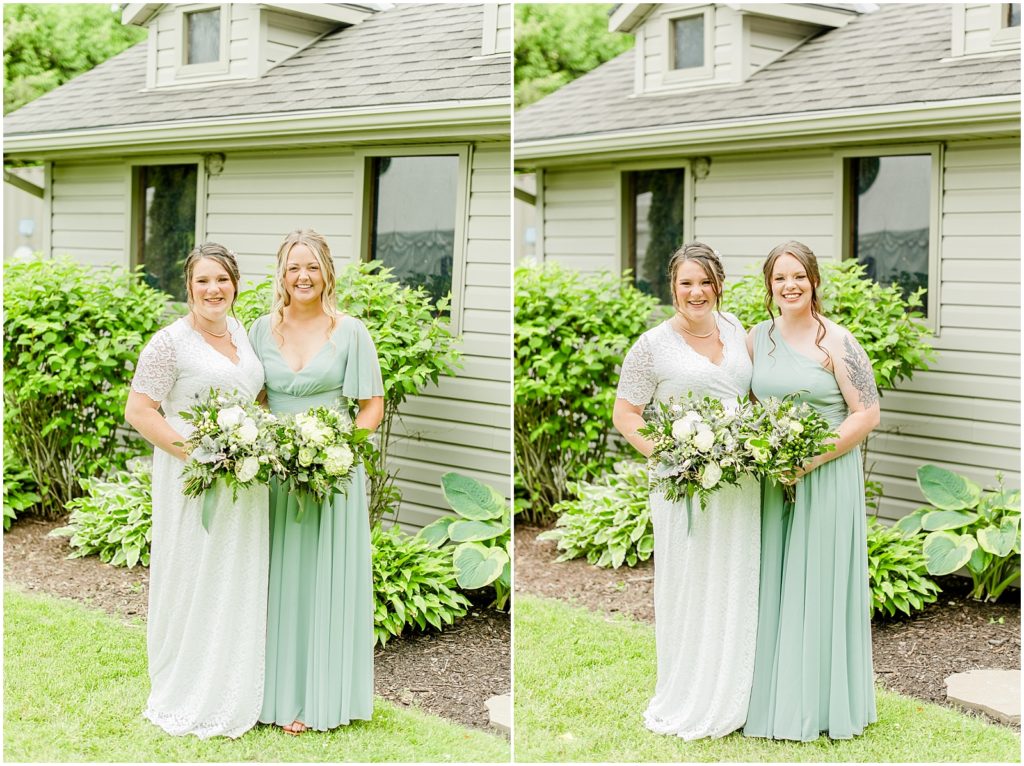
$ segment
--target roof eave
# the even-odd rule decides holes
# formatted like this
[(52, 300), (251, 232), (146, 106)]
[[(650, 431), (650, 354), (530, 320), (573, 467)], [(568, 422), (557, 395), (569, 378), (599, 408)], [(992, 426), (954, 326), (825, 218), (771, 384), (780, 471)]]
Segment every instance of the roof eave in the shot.
[(327, 143), (431, 138), (436, 139), (462, 135), (507, 137), (511, 106), (506, 98), (392, 105), (381, 107), (325, 111), (293, 112), (238, 118), (208, 119), (4, 136), (4, 160), (39, 160), (73, 156), (98, 156), (135, 151), (175, 151), (215, 146), (219, 149), (232, 148), (322, 144)]
[(632, 157), (644, 155), (654, 156), (667, 150), (701, 152), (715, 149), (732, 151), (792, 147), (816, 143), (849, 143), (864, 139), (865, 134), (885, 134), (887, 140), (916, 137), (926, 130), (955, 126), (961, 132), (1020, 131), (1020, 95), (937, 102), (917, 102), (858, 109), (821, 111), (676, 126), (669, 126), (515, 142), (516, 167), (527, 167), (628, 154)]

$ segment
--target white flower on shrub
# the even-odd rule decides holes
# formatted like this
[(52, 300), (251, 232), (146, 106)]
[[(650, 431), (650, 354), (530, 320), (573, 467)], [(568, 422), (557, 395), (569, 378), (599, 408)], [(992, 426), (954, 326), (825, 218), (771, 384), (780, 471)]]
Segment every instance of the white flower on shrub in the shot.
[(349, 469), (353, 462), (353, 454), (350, 448), (346, 444), (330, 445), (326, 450), (326, 456), (324, 460), (324, 467), (328, 474), (337, 476), (345, 474)]
[(709, 451), (714, 444), (715, 438), (713, 431), (705, 425), (701, 424), (698, 428), (694, 439), (694, 443), (698, 450), (705, 452)]
[(221, 429), (226, 431), (239, 425), (246, 414), (240, 406), (233, 406), (219, 411), (217, 417), (217, 424)]
[(236, 432), (238, 438), (242, 443), (251, 444), (257, 439), (259, 432), (257, 425), (252, 419), (247, 417), (241, 424)]
[(722, 469), (716, 462), (709, 462), (705, 467), (701, 477), (701, 486), (705, 489), (710, 489), (716, 486), (722, 477)]
[(245, 483), (251, 481), (257, 474), (260, 468), (259, 459), (254, 456), (248, 456), (236, 463), (235, 470), (236, 476), (240, 482)]

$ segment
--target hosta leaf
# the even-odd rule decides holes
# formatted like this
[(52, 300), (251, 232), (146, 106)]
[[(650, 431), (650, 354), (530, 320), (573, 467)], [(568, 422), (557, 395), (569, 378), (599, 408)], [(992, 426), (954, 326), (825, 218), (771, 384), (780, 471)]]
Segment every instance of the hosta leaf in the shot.
[(982, 489), (968, 479), (946, 469), (930, 464), (925, 464), (917, 470), (917, 481), (922, 492), (930, 503), (941, 510), (959, 510), (973, 507), (979, 502)]
[(933, 511), (925, 514), (922, 519), (922, 528), (926, 531), (933, 531), (954, 529), (967, 526), (979, 518), (979, 514), (954, 510), (945, 510), (941, 511)]
[(448, 533), (452, 541), (458, 543), (488, 540), (502, 535), (507, 530), (502, 525), (486, 521), (463, 521), (459, 520), (451, 524), (448, 529)]
[(921, 529), (922, 518), (928, 513), (931, 512), (931, 508), (923, 507), (906, 516), (902, 517), (893, 527), (908, 537), (917, 534)]
[(466, 476), (453, 472), (443, 474), (441, 481), (444, 495), (451, 507), (462, 517), (479, 521), (500, 518), (505, 510), (506, 502), (504, 497), (496, 490), (488, 485)]
[(967, 535), (960, 535), (947, 531), (935, 531), (925, 537), (922, 548), (926, 558), (928, 572), (934, 575), (951, 574), (967, 564), (972, 554), (977, 548), (977, 543), (973, 536)]
[(458, 546), (453, 555), (453, 562), (455, 566), (458, 581), (460, 586), (466, 589), (474, 589), (483, 587), (492, 582), (500, 576), (505, 565), (509, 561), (508, 556), (502, 548), (489, 548), (474, 542), (469, 542)]
[(1019, 529), (1013, 519), (1005, 518), (999, 527), (993, 525), (978, 530), (976, 534), (979, 545), (986, 551), (999, 558), (1009, 555), (1019, 537)]
[(446, 516), (436, 520), (419, 531), (417, 537), (425, 540), (435, 547), (439, 547), (449, 539), (449, 526), (458, 519), (453, 516)]

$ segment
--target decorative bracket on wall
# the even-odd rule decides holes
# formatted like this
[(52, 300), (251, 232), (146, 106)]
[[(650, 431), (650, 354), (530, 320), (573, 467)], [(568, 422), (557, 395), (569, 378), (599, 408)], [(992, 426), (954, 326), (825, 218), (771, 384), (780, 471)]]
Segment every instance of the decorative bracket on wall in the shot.
[(711, 157), (698, 157), (693, 159), (692, 164), (692, 168), (694, 176), (697, 180), (703, 180), (709, 175), (711, 163)]
[(208, 175), (213, 176), (219, 176), (223, 171), (226, 158), (223, 153), (209, 153), (203, 155), (205, 168)]

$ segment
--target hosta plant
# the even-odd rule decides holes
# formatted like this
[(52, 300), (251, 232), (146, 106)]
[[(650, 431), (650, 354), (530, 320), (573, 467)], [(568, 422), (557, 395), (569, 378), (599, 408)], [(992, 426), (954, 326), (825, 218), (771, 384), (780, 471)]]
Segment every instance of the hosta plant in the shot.
[(919, 534), (907, 538), (899, 529), (881, 524), (875, 516), (867, 516), (868, 571), (872, 598), (872, 617), (882, 614), (892, 617), (899, 611), (908, 616), (936, 600), (939, 588), (928, 576), (925, 557), (921, 550), (921, 542)]
[(451, 554), (460, 588), (470, 590), (492, 585), (495, 590), (494, 606), (499, 609), (505, 608), (511, 591), (511, 509), (508, 502), (496, 489), (474, 479), (454, 472), (442, 475), (442, 487), (446, 499), (456, 514), (442, 517), (420, 531), (419, 536), (437, 548), (448, 542), (454, 543)]
[(644, 463), (630, 461), (617, 464), (615, 472), (609, 472), (597, 483), (577, 482), (572, 488), (577, 498), (557, 504), (554, 509), (559, 515), (555, 528), (539, 535), (538, 539), (556, 541), (561, 553), (557, 560), (562, 561), (584, 556), (593, 566), (618, 568), (624, 563), (631, 567), (651, 557), (654, 546), (653, 528), (648, 505), (648, 473)]
[(414, 536), (405, 535), (395, 525), (386, 530), (379, 524), (374, 526), (371, 536), (374, 598), (374, 630), (376, 642), (383, 646), (391, 638), (401, 635), (408, 626), (424, 630), (429, 626), (441, 630), (466, 614), (471, 603), (459, 590), (450, 554), (436, 549), (426, 541)]
[(925, 464), (917, 470), (918, 485), (930, 505), (919, 509), (900, 520), (896, 526), (907, 535), (927, 531), (922, 548), (929, 572), (934, 575), (950, 574), (965, 566), (973, 580), (972, 598), (995, 602), (1005, 589), (1020, 578), (1020, 490), (1005, 489), (1001, 475), (997, 474), (998, 487), (993, 490), (984, 490), (967, 478), (935, 465)]
[(66, 504), (70, 514), (68, 525), (51, 531), (50, 535), (70, 537), (70, 544), (73, 549), (69, 559), (95, 554), (105, 563), (131, 568), (137, 564), (148, 566), (150, 554), (152, 508), (151, 463), (147, 458), (136, 458), (130, 462), (127, 470), (117, 472), (107, 478), (83, 479), (81, 483), (86, 494)]

